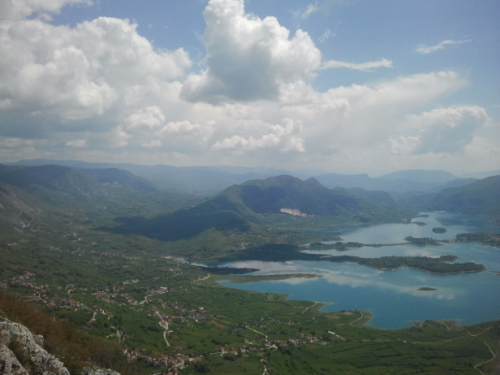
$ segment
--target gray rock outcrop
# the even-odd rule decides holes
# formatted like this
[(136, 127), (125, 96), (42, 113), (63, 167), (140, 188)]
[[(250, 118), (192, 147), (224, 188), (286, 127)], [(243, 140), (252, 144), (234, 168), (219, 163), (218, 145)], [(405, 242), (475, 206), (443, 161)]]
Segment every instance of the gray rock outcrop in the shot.
[[(18, 323), (12, 322), (6, 319), (0, 318), (0, 375), (28, 375), (33, 373), (47, 375), (70, 375), (70, 373), (61, 361), (53, 355), (49, 353), (42, 347), (44, 339), (42, 335), (35, 335), (26, 327)], [(80, 371), (78, 375), (120, 375), (119, 373), (109, 369), (93, 368), (88, 367)]]
[[(44, 337), (33, 335), (25, 326), (6, 320), (0, 322), (0, 374), (8, 375), (29, 374), (21, 363), (28, 365), (34, 372), (46, 375), (71, 375), (63, 363), (53, 355), (42, 348)], [(15, 354), (10, 348), (16, 347)], [(18, 356), (22, 356), (22, 360), (20, 362)]]
[(17, 358), (13, 352), (6, 346), (0, 343), (0, 374), (10, 375), (8, 374), (17, 375), (29, 375), (28, 373), (19, 362)]

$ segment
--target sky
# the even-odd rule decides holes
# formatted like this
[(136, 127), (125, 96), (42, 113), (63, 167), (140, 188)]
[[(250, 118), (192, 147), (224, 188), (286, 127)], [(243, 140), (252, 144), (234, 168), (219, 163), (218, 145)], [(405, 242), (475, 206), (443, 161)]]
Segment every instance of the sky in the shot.
[(457, 174), (500, 169), (500, 1), (490, 0), (316, 0), (147, 0), (0, 0), (0, 163), (39, 158), (142, 164), (192, 165), (223, 165), (321, 170), (338, 173), (368, 173), (374, 176), (406, 169), (442, 169)]

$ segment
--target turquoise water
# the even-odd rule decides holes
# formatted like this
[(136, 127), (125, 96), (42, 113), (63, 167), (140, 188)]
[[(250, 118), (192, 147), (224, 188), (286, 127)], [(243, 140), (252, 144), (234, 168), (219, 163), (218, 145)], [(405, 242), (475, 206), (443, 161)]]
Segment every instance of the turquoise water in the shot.
[[(290, 300), (307, 300), (328, 303), (322, 311), (353, 310), (368, 310), (374, 315), (368, 324), (380, 328), (398, 328), (410, 326), (413, 321), (453, 319), (464, 325), (500, 318), (500, 276), (490, 271), (500, 271), (500, 249), (475, 243), (449, 243), (438, 246), (421, 247), (410, 245), (401, 245), (375, 248), (365, 247), (346, 252), (310, 250), (315, 253), (347, 254), (363, 257), (378, 257), (390, 255), (409, 256), (437, 256), (451, 254), (459, 257), (458, 261), (472, 261), (485, 265), (486, 271), (468, 274), (440, 275), (404, 268), (394, 271), (377, 270), (355, 264), (314, 261), (265, 262), (255, 261), (233, 262), (224, 265), (234, 267), (248, 267), (260, 269), (252, 275), (298, 273), (313, 273), (323, 276), (317, 279), (306, 279), (296, 278), (278, 281), (258, 282), (247, 284), (236, 284), (222, 280), (222, 285), (240, 289), (287, 294)], [(436, 212), (430, 213), (428, 218), (418, 218), (414, 221), (427, 222), (426, 227), (413, 224), (392, 224), (358, 228), (347, 228), (339, 233), (343, 240), (367, 243), (393, 243), (404, 242), (404, 237), (410, 235), (416, 237), (431, 237), (437, 239), (452, 239), (459, 233), (478, 231), (490, 231), (499, 232), (500, 228), (466, 215)], [(447, 232), (442, 234), (433, 233), (431, 229), (438, 226), (447, 228)], [(436, 291), (420, 291), (421, 287), (435, 287)]]

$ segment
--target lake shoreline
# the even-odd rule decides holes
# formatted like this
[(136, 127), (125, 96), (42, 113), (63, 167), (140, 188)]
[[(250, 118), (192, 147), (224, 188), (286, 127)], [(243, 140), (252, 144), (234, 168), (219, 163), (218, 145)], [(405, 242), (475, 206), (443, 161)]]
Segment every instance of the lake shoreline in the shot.
[[(358, 228), (339, 234), (342, 238), (342, 250), (352, 246), (351, 253), (339, 253), (332, 243), (317, 244), (312, 246), (270, 245), (231, 254), (224, 259), (219, 259), (219, 264), (261, 269), (257, 274), (267, 274), (273, 282), (259, 282), (255, 274), (247, 275), (246, 286), (226, 282), (224, 286), (264, 293), (278, 293), (290, 300), (309, 301), (324, 301), (320, 311), (327, 313), (344, 310), (370, 311), (373, 317), (366, 325), (378, 329), (394, 329), (410, 327), (413, 322), (429, 320), (442, 321), (453, 319), (465, 325), (495, 320), (499, 319), (500, 303), (494, 295), (499, 286), (498, 278), (500, 266), (495, 249), (477, 241), (471, 243), (454, 239), (459, 233), (471, 233), (483, 231), (482, 223), (471, 217), (449, 213), (430, 213), (429, 217), (421, 218), (429, 224), (425, 226), (398, 224), (388, 224)], [(442, 246), (422, 246), (402, 241), (407, 236), (417, 239), (435, 238)], [(300, 280), (285, 281), (296, 276), (298, 272), (323, 276)], [(436, 236), (431, 230), (436, 227), (447, 227), (447, 236)], [(457, 256), (460, 263), (454, 263)], [(269, 276), (277, 272), (279, 276)], [(426, 262), (432, 266), (425, 267)]]

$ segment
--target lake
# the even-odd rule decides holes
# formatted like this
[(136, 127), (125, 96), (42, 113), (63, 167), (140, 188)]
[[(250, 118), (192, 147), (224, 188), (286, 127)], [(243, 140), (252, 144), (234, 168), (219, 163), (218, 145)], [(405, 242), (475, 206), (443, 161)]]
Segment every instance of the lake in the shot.
[[(290, 273), (313, 273), (323, 276), (315, 279), (295, 278), (284, 280), (238, 284), (221, 280), (222, 285), (234, 288), (269, 293), (287, 294), (289, 300), (306, 300), (327, 303), (321, 311), (358, 310), (368, 310), (374, 315), (367, 325), (380, 328), (401, 328), (411, 326), (414, 321), (433, 320), (457, 320), (459, 324), (470, 324), (500, 318), (500, 276), (493, 271), (500, 271), (500, 249), (475, 243), (446, 243), (439, 246), (400, 245), (381, 247), (365, 247), (342, 252), (309, 248), (308, 252), (321, 254), (352, 255), (367, 258), (387, 256), (421, 256), (438, 257), (442, 255), (454, 255), (458, 257), (457, 262), (473, 262), (483, 264), (487, 271), (475, 273), (448, 275), (432, 274), (417, 270), (404, 268), (393, 271), (382, 271), (351, 263), (335, 263), (324, 261), (297, 261), (275, 262), (245, 261), (226, 263), (221, 266), (255, 268), (260, 270), (249, 275), (285, 274)], [(347, 227), (338, 232), (344, 242), (379, 243), (403, 243), (406, 236), (421, 237), (431, 237), (435, 239), (454, 239), (457, 233), (487, 231), (500, 233), (500, 227), (470, 216), (443, 212), (433, 212), (413, 220), (427, 225), (407, 224), (388, 224), (364, 227)], [(435, 233), (431, 230), (436, 227), (444, 227), (447, 231), (443, 233)], [(436, 290), (418, 290), (425, 287)]]

